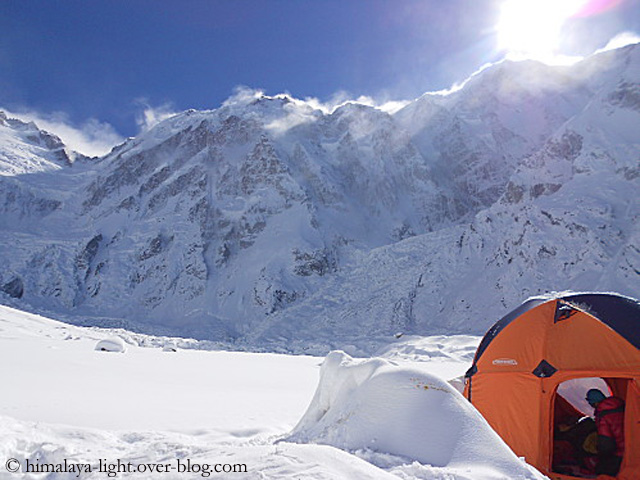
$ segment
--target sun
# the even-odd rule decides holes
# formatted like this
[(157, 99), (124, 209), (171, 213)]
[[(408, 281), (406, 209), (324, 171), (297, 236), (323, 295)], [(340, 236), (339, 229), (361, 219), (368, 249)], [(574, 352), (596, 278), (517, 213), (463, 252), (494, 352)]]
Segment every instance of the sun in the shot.
[(577, 13), (587, 2), (586, 0), (506, 0), (502, 5), (500, 17), (497, 27), (498, 39), (498, 47), (510, 56), (540, 59), (550, 58), (557, 53), (562, 26), (567, 19)]

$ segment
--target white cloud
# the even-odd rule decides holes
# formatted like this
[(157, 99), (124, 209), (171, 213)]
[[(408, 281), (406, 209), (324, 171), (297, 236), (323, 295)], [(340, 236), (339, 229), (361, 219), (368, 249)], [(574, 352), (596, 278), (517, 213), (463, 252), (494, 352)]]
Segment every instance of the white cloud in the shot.
[(164, 120), (173, 116), (177, 113), (170, 103), (166, 103), (156, 107), (152, 107), (145, 98), (139, 98), (134, 102), (143, 109), (136, 116), (136, 122), (141, 132), (145, 132)]
[(640, 35), (633, 32), (626, 31), (618, 34), (611, 39), (604, 48), (597, 51), (600, 52), (612, 50), (634, 44), (640, 43)]
[(27, 122), (33, 121), (40, 129), (47, 131), (58, 136), (70, 149), (88, 156), (100, 156), (106, 154), (115, 146), (123, 142), (124, 138), (109, 124), (91, 117), (79, 126), (73, 125), (67, 114), (63, 112), (44, 113), (26, 109), (15, 111), (4, 110), (8, 116)]

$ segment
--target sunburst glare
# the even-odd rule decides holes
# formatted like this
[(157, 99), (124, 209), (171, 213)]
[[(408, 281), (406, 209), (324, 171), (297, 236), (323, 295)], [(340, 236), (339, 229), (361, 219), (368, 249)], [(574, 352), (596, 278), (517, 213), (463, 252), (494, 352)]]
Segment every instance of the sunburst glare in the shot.
[(499, 48), (512, 57), (531, 58), (542, 60), (549, 60), (556, 56), (562, 27), (566, 20), (580, 11), (588, 0), (507, 0), (502, 4), (500, 19), (497, 27)]

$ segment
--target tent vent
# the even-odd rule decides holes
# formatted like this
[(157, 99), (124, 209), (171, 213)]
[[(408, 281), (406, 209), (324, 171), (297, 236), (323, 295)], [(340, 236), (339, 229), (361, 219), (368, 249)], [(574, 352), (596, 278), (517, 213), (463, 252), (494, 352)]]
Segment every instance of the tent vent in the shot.
[(569, 304), (562, 301), (558, 301), (557, 303), (555, 315), (554, 319), (554, 323), (557, 323), (561, 321), (569, 319), (573, 315), (579, 312)]
[(557, 372), (557, 368), (553, 367), (550, 363), (543, 359), (532, 373), (536, 376), (542, 378), (550, 377)]

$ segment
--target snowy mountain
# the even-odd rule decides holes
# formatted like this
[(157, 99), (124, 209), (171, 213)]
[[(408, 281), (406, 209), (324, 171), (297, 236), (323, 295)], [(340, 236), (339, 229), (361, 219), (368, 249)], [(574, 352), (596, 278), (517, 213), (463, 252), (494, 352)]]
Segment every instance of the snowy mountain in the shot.
[(98, 159), (75, 161), (57, 139), (30, 125), (0, 116), (0, 286), (2, 302), (83, 324), (126, 327), (134, 330), (205, 338), (242, 348), (324, 353), (336, 345), (356, 354), (371, 352), (397, 334), (483, 333), (497, 318), (529, 296), (552, 290), (611, 290), (637, 297), (640, 284), (640, 188), (640, 49), (637, 45), (596, 55), (571, 67), (553, 67), (534, 62), (502, 62), (477, 73), (456, 91), (446, 94), (426, 94), (393, 115), (352, 102), (328, 113), (287, 95), (232, 98), (217, 110), (181, 112)]
[(39, 129), (34, 122), (26, 123), (18, 119), (8, 118), (4, 112), (0, 112), (0, 175), (7, 176), (14, 176), (29, 173), (57, 170), (73, 162), (77, 154), (68, 150), (59, 137), (48, 132)]

